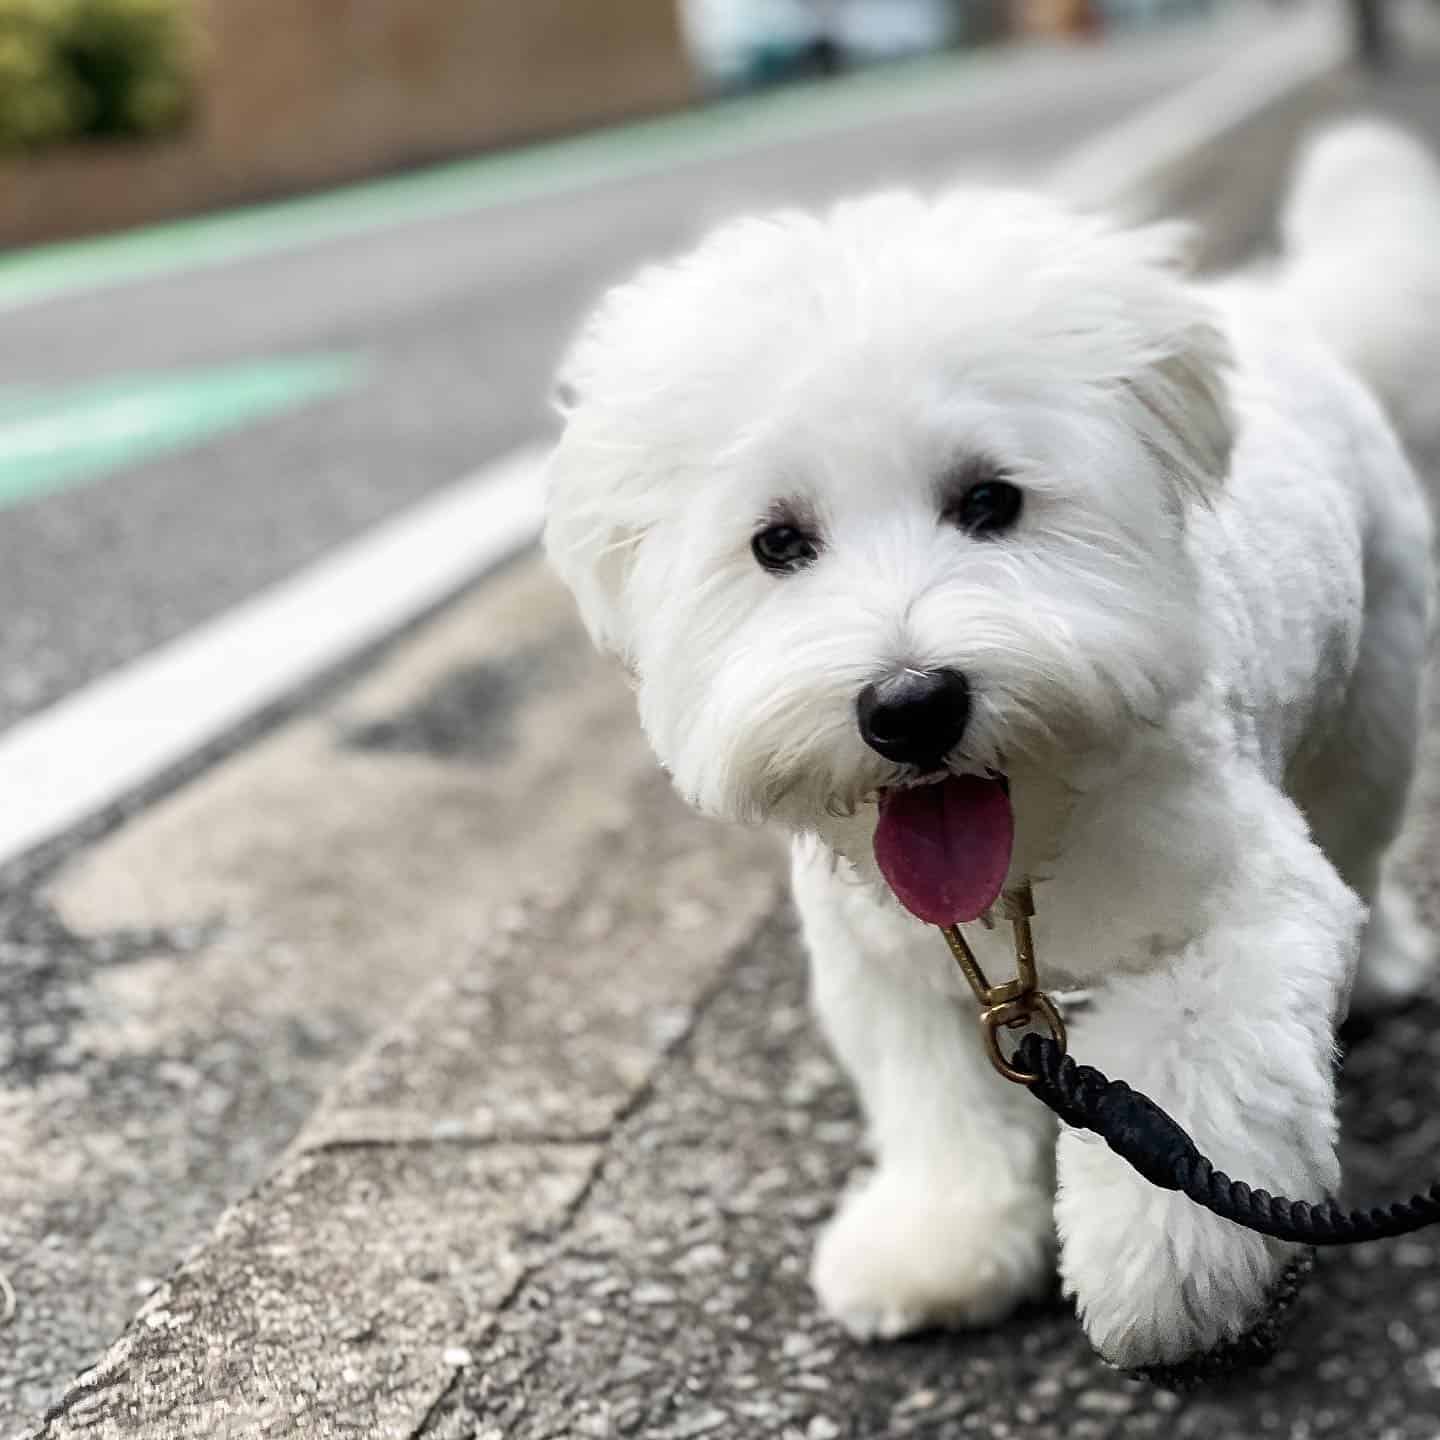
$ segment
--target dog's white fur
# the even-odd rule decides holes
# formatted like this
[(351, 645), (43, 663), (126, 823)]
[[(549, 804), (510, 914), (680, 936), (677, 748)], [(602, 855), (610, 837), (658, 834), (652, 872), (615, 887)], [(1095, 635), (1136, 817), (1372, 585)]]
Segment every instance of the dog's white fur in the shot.
[[(1259, 1314), (1288, 1252), (1149, 1186), (1096, 1140), (1054, 1131), (1045, 1109), (988, 1070), (972, 1009), (938, 935), (898, 908), (870, 854), (877, 789), (905, 775), (860, 740), (856, 693), (897, 666), (954, 667), (970, 678), (975, 709), (951, 768), (1007, 772), (1017, 820), (1012, 881), (1033, 878), (1044, 980), (1096, 986), (1094, 1009), (1072, 1024), (1072, 1053), (1145, 1090), (1173, 1112), (1226, 1171), (1290, 1196), (1318, 1198), (1337, 1188), (1332, 1036), (1357, 968), (1381, 991), (1416, 985), (1429, 953), (1381, 861), (1399, 825), (1411, 775), (1430, 595), (1428, 519), (1414, 475), (1381, 410), (1279, 282), (1200, 285), (1181, 274), (1173, 230), (1128, 231), (1018, 193), (954, 192), (931, 202), (900, 193), (726, 226), (681, 262), (648, 270), (604, 300), (566, 365), (567, 427), (551, 466), (547, 545), (593, 636), (630, 667), (648, 737), (684, 796), (711, 815), (777, 823), (795, 835), (793, 874), (823, 1027), (860, 1091), (879, 1167), (845, 1199), (816, 1251), (814, 1281), (824, 1307), (857, 1337), (893, 1336), (934, 1322), (986, 1323), (1047, 1286), (1055, 1260), (1096, 1348), (1122, 1365), (1174, 1361), (1242, 1332)], [(1403, 134), (1373, 126), (1322, 142), (1300, 181), (1290, 229), (1306, 244), (1348, 206), (1335, 153), (1367, 146), (1401, 176), (1429, 163)], [(938, 487), (976, 455), (1002, 465), (1026, 496), (1015, 532), (980, 541), (940, 521)], [(1430, 227), (1387, 266), (1383, 304), (1398, 313), (1440, 272), (1440, 225), (1382, 184), (1366, 214), (1367, 235), (1396, 222)], [(810, 517), (823, 544), (813, 565), (780, 578), (756, 566), (749, 541), (778, 503)], [(1391, 351), (1343, 305), (1315, 306), (1350, 360), (1390, 378)], [(1007, 972), (1007, 935), (974, 930), (986, 969)], [(1326, 254), (1338, 294), (1352, 281), (1335, 247)]]
[(1282, 219), (1285, 247), (1291, 257), (1284, 283), (1289, 295), (1369, 383), (1386, 406), (1402, 435), (1428, 452), (1440, 447), (1440, 406), (1433, 377), (1440, 373), (1440, 272), (1435, 236), (1440, 235), (1440, 167), (1432, 155), (1383, 122), (1355, 122), (1324, 134), (1307, 149)]

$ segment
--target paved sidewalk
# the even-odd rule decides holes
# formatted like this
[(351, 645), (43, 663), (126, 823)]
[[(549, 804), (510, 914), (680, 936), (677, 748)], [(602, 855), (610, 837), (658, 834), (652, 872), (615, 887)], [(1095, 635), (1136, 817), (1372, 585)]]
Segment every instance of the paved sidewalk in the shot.
[[(995, 1331), (862, 1348), (819, 1316), (804, 1277), (814, 1233), (860, 1154), (854, 1107), (808, 1021), (802, 962), (772, 847), (760, 836), (712, 828), (684, 813), (656, 775), (630, 781), (624, 811), (600, 826), (575, 880), (557, 874), (457, 973), (431, 985), (334, 1090), (278, 1168), (148, 1300), (121, 1337), (32, 1435), (141, 1437), (314, 1436), (479, 1440), (625, 1436), (808, 1440), (881, 1437), (1292, 1437), (1296, 1440), (1434, 1440), (1440, 1426), (1440, 1241), (1426, 1236), (1322, 1256), (1289, 1344), (1269, 1372), (1180, 1398), (1119, 1377), (1095, 1360), (1063, 1304), (1040, 1305)], [(1440, 996), (1356, 1042), (1344, 1078), (1345, 1169), (1355, 1199), (1419, 1188), (1440, 1168)], [(1212, 259), (1249, 251), (1263, 238), (1268, 196), (1301, 120), (1356, 99), (1354, 86), (1332, 85), (1179, 176), (1167, 198), (1208, 221)], [(1400, 67), (1375, 97), (1440, 137), (1440, 68)], [(1427, 842), (1440, 815), (1440, 753), (1432, 753), (1412, 858), (1433, 924), (1440, 916)]]

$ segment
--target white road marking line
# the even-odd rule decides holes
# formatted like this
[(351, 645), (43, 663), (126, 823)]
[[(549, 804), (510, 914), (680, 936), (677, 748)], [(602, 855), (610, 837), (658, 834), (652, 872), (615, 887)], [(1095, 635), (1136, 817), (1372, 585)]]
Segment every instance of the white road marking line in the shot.
[[(498, 460), (282, 584), (0, 734), (0, 866), (104, 809), (314, 677), (389, 634), (537, 538), (542, 523), (541, 450), (529, 447)], [(1092, 205), (1114, 205), (1198, 146), (1210, 143), (1341, 61), (1345, 42), (1337, 19), (1328, 13), (1303, 19), (1247, 51), (1241, 58), (1144, 110), (1080, 147), (1051, 177), (1051, 186), (1067, 198)]]
[(1117, 207), (1175, 163), (1219, 140), (1235, 128), (1259, 116), (1289, 94), (1338, 67), (1348, 55), (1348, 42), (1337, 6), (1309, 10), (1246, 49), (1239, 58), (1145, 108), (1079, 146), (1051, 173), (1050, 188), (1064, 199), (1093, 208)]
[(383, 638), (537, 538), (544, 510), (539, 446), (515, 452), (483, 468), (247, 602), (14, 726), (0, 737), (0, 865), (99, 812), (342, 660)]

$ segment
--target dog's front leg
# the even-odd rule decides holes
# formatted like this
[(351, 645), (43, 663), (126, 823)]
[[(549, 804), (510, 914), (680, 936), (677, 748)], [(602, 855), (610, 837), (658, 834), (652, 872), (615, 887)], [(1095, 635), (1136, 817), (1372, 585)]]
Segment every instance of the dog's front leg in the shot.
[(877, 1163), (875, 1172), (845, 1196), (817, 1246), (811, 1278), (826, 1311), (857, 1339), (889, 1338), (934, 1325), (979, 1325), (991, 1322), (1054, 1282), (1053, 1164), (1054, 1124), (1044, 1106), (994, 1072), (986, 1058), (972, 1003), (945, 992), (950, 962), (934, 932), (914, 927), (914, 953), (897, 953), (855, 921), (855, 909), (870, 904), (822, 874), (796, 878), (811, 958), (815, 1002), (829, 1041), (858, 1089)]
[[(1112, 978), (1097, 997), (1095, 1012), (1071, 1030), (1073, 1055), (1148, 1094), (1187, 1128), (1202, 1151), (1231, 1176), (1293, 1198), (1319, 1200), (1338, 1187), (1332, 1030), (1356, 957), (1363, 910), (1276, 795), (1276, 822), (1263, 827), (1209, 928), (1143, 973)], [(1264, 1318), (1276, 1285), (1297, 1249), (1256, 1235), (1206, 1212), (1181, 1195), (1152, 1187), (1094, 1136), (1066, 1130), (1058, 1141), (1058, 1211), (1062, 1277), (1095, 1348), (1124, 1368), (1179, 1363), (1239, 1337)]]

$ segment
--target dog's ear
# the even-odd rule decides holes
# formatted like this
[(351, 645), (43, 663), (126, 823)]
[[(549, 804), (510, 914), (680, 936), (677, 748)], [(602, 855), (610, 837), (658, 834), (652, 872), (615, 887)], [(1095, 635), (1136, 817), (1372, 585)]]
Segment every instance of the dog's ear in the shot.
[(1232, 358), (1228, 340), (1210, 299), (1191, 277), (1196, 236), (1187, 224), (1170, 222), (1111, 232), (1105, 240), (1118, 248), (1122, 263), (1111, 272), (1136, 352), (1120, 373), (1132, 410), (1132, 421), (1143, 443), (1172, 477), (1182, 499), (1206, 501), (1227, 478), (1234, 441), (1234, 422), (1227, 384)]
[(682, 448), (674, 443), (672, 421), (684, 414), (684, 402), (676, 397), (676, 352), (683, 349), (685, 335), (673, 318), (695, 307), (674, 297), (675, 284), (694, 271), (693, 265), (652, 265), (605, 294), (579, 330), (560, 367), (551, 397), (565, 427), (548, 465), (544, 545), (551, 564), (575, 596), (582, 620), (597, 646), (630, 664), (634, 628), (630, 619), (629, 581), (640, 545), (664, 514), (686, 470)]
[(632, 555), (642, 533), (639, 527), (626, 523), (624, 475), (619, 473), (617, 457), (591, 436), (579, 410), (573, 408), (565, 431), (550, 459), (546, 474), (547, 493), (544, 547), (551, 564), (574, 595), (583, 624), (599, 649), (625, 657), (628, 647), (624, 608), (625, 583)]
[(1203, 501), (1211, 496), (1228, 474), (1235, 435), (1226, 379), (1230, 361), (1229, 345), (1216, 323), (1199, 308), (1181, 304), (1176, 326), (1159, 348), (1160, 352), (1127, 381), (1125, 388), (1135, 404), (1137, 429), (1144, 443), (1176, 481), (1182, 496)]
[(629, 662), (630, 626), (626, 617), (627, 581), (637, 546), (654, 519), (655, 487), (646, 483), (648, 449), (636, 442), (634, 417), (615, 402), (606, 382), (626, 360), (606, 325), (619, 297), (612, 293), (586, 324), (562, 364), (552, 392), (553, 403), (564, 421), (564, 430), (546, 468), (546, 510), (544, 546), (549, 561), (574, 596), (582, 620), (596, 647)]

